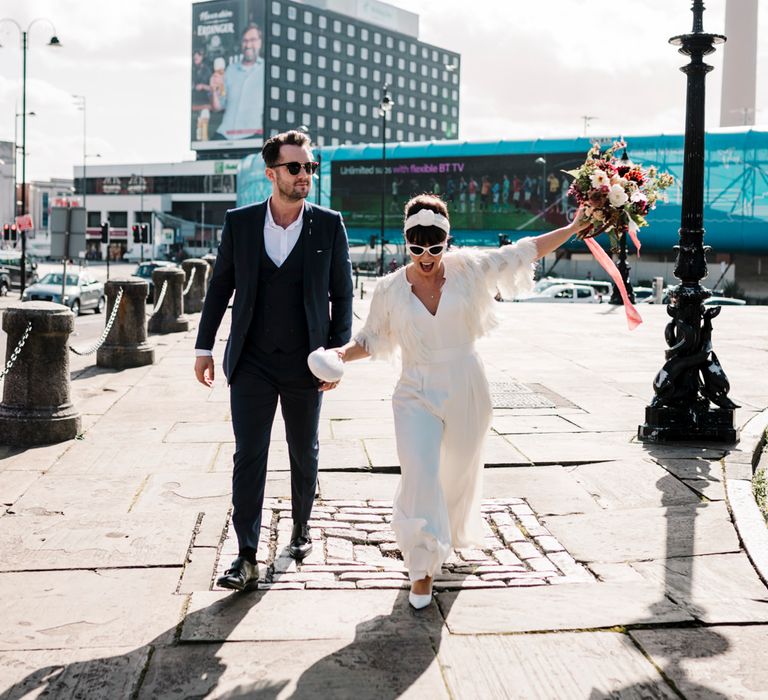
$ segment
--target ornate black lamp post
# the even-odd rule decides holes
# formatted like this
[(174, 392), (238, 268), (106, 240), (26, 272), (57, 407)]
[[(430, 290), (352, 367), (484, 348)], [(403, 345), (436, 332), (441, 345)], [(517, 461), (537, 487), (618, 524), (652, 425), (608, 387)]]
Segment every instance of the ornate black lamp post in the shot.
[(705, 111), (705, 76), (713, 68), (703, 62), (703, 57), (715, 51), (714, 45), (726, 41), (724, 36), (704, 33), (702, 19), (704, 8), (703, 0), (693, 0), (693, 29), (691, 33), (671, 38), (670, 43), (680, 46), (679, 52), (690, 57), (692, 61), (681, 69), (687, 76), (686, 122), (682, 203), (682, 218), (674, 274), (682, 282), (671, 291), (667, 313), (672, 319), (665, 329), (665, 338), (669, 348), (665, 353), (667, 361), (654, 380), (654, 398), (646, 408), (645, 423), (638, 428), (639, 439), (652, 442), (691, 441), (735, 442), (737, 435), (734, 425), (734, 409), (739, 407), (728, 398), (729, 382), (712, 348), (712, 320), (720, 311), (722, 307), (704, 307), (703, 302), (711, 293), (699, 283), (707, 275), (706, 254), (708, 247), (703, 245), (704, 230), (703, 226)]
[(387, 118), (394, 105), (394, 101), (389, 94), (389, 87), (386, 83), (382, 89), (382, 96), (379, 105), (379, 109), (382, 120), (382, 173), (380, 223), (380, 256), (378, 268), (378, 273), (380, 276), (384, 274), (385, 220), (385, 206), (387, 178), (386, 175), (386, 126)]
[[(627, 243), (628, 227), (623, 225), (619, 242), (619, 260), (617, 267), (624, 285), (629, 300), (633, 305), (635, 302), (635, 297), (629, 274), (631, 269), (627, 264)], [(623, 301), (618, 287), (614, 285), (611, 297), (609, 303), (615, 305), (623, 305)], [(620, 160), (623, 167), (630, 167), (631, 164), (625, 147)]]

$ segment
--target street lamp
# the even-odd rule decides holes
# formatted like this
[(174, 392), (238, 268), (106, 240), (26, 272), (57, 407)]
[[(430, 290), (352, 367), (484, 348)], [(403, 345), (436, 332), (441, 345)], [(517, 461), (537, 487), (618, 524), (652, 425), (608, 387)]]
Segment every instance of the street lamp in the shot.
[[(28, 35), (32, 27), (38, 22), (44, 21), (49, 23), (54, 30), (47, 46), (60, 47), (61, 45), (52, 22), (45, 18), (39, 18), (32, 20), (25, 31), (17, 21), (11, 18), (1, 18), (0, 23), (9, 22), (16, 26), (20, 34), (22, 53), (22, 162), (21, 214), (23, 218), (26, 214), (27, 203), (26, 198), (26, 117), (27, 113), (26, 102), (26, 73), (27, 57)], [(22, 296), (26, 285), (26, 227), (20, 229), (21, 247), (20, 271), (21, 277), (20, 287)]]
[[(21, 151), (23, 156), (24, 152), (23, 147), (18, 145), (18, 122), (23, 113), (16, 112), (14, 122), (14, 143), (13, 166), (13, 197), (12, 216), (14, 221), (18, 213), (18, 193), (17, 172), (18, 152)], [(28, 111), (25, 116), (36, 116), (36, 112), (32, 111)]]
[(704, 32), (702, 18), (704, 9), (703, 0), (693, 0), (693, 28), (691, 33), (671, 38), (669, 42), (680, 47), (679, 52), (691, 58), (691, 62), (681, 69), (687, 76), (686, 123), (685, 135), (681, 225), (674, 274), (682, 282), (671, 291), (667, 313), (672, 319), (665, 329), (665, 336), (669, 349), (665, 352), (667, 361), (656, 376), (653, 386), (655, 395), (645, 412), (645, 423), (638, 428), (638, 438), (650, 442), (692, 441), (735, 442), (738, 436), (734, 426), (734, 409), (739, 407), (728, 398), (729, 382), (712, 347), (712, 319), (718, 315), (722, 307), (703, 307), (703, 301), (712, 294), (699, 283), (707, 275), (706, 254), (709, 247), (703, 245), (704, 230), (703, 226), (705, 127), (705, 77), (712, 67), (703, 62), (703, 57), (715, 51), (714, 46), (726, 40), (724, 36)]
[[(631, 269), (627, 264), (627, 243), (628, 227), (625, 223), (619, 232), (619, 261), (617, 266), (630, 303), (635, 304), (635, 297), (629, 274)], [(614, 284), (612, 293), (609, 303), (615, 305), (623, 305), (623, 301), (618, 286)], [(628, 156), (627, 150), (625, 147), (623, 153), (620, 159), (621, 163), (620, 167), (629, 169), (633, 165)]]
[(385, 209), (386, 187), (387, 180), (386, 175), (386, 124), (388, 115), (391, 111), (394, 105), (394, 101), (389, 94), (389, 88), (388, 84), (384, 84), (382, 91), (382, 95), (379, 105), (379, 109), (382, 119), (382, 179), (381, 198), (380, 221), (380, 246), (379, 275), (384, 275), (384, 257), (385, 235)]
[(546, 206), (546, 171), (547, 161), (545, 157), (539, 156), (534, 162), (542, 166), (541, 205), (541, 212), (544, 213)]

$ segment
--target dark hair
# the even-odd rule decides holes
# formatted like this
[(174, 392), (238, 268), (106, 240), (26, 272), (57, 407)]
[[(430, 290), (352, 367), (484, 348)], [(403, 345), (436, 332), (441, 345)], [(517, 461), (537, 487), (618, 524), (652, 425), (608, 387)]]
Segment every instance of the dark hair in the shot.
[(284, 145), (294, 145), (302, 147), (311, 147), (311, 141), (307, 134), (296, 130), (291, 130), (276, 135), (268, 139), (264, 144), (261, 150), (261, 153), (267, 167), (272, 167), (278, 163), (280, 155), (280, 148)]
[(254, 22), (249, 22), (242, 32), (241, 36), (243, 36), (249, 31), (254, 29), (258, 31), (261, 39), (263, 39), (263, 32), (260, 26)]
[[(445, 203), (439, 196), (432, 193), (423, 193), (412, 198), (405, 204), (405, 219), (424, 209), (430, 210), (449, 218), (448, 209)], [(418, 245), (427, 246), (439, 244), (445, 239), (447, 234), (443, 229), (436, 226), (422, 226), (418, 225), (409, 229), (405, 235), (409, 242)]]

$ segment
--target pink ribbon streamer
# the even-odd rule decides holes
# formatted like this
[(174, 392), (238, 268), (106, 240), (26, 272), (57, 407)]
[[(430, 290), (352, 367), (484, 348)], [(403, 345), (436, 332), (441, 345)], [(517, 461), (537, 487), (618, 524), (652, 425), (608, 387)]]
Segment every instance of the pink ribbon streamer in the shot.
[(637, 235), (638, 225), (633, 221), (629, 218), (628, 228), (628, 232), (631, 239), (636, 249), (637, 254), (639, 258), (640, 253), (641, 245), (640, 241)]
[(598, 243), (592, 238), (586, 238), (584, 241), (597, 261), (609, 275), (618, 289), (622, 299), (626, 315), (629, 330), (633, 330), (643, 322), (639, 313), (629, 300), (625, 285), (617, 268), (613, 261)]

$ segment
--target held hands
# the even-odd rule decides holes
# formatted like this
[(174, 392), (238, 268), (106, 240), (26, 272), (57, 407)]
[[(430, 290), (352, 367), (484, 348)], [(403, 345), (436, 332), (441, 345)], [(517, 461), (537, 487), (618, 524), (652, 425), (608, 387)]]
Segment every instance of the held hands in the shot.
[(194, 370), (197, 381), (209, 388), (213, 386), (214, 378), (214, 364), (213, 357), (209, 356), (198, 356), (195, 360)]
[(607, 226), (595, 227), (584, 214), (583, 207), (579, 207), (570, 226), (571, 234), (582, 240), (586, 238), (591, 238), (596, 236), (605, 231)]

